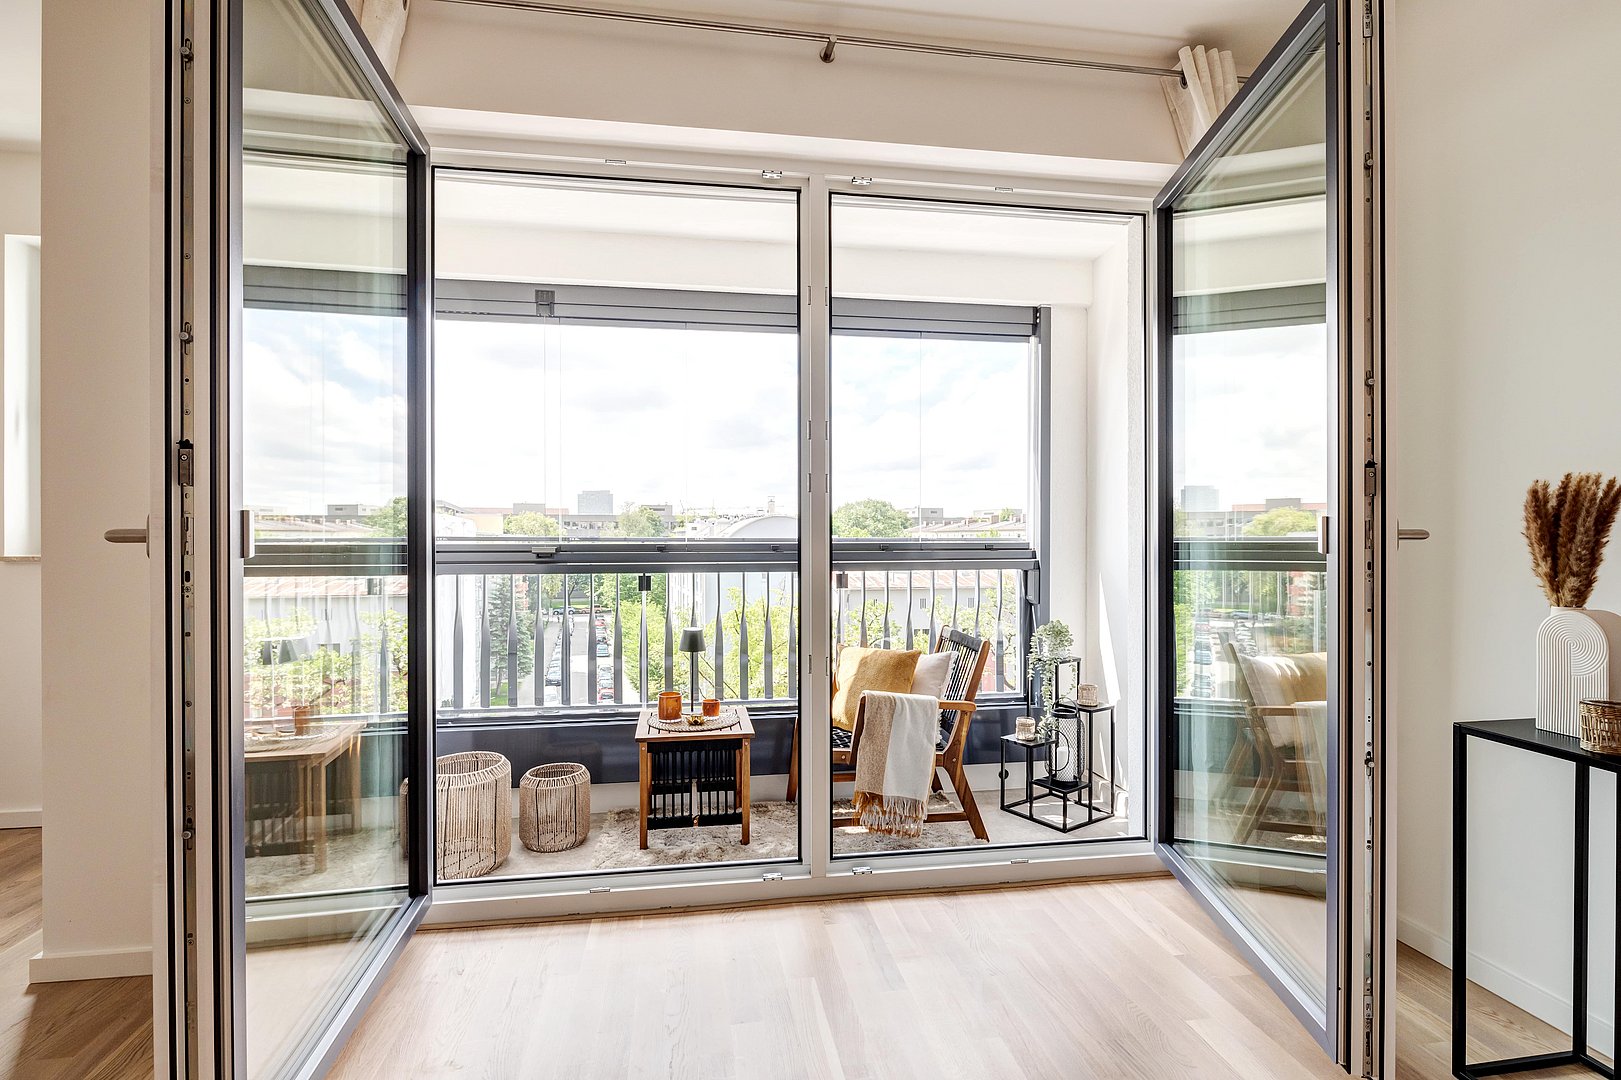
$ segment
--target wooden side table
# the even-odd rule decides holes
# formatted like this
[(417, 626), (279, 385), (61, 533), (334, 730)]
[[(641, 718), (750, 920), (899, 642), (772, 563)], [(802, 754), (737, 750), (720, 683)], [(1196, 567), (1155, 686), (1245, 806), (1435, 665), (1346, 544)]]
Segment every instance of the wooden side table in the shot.
[(740, 824), (742, 845), (750, 843), (750, 745), (755, 733), (746, 710), (741, 706), (723, 706), (722, 715), (737, 720), (736, 725), (713, 731), (668, 731), (652, 726), (657, 707), (644, 708), (639, 716), (635, 737), (638, 743), (640, 848), (647, 849), (649, 830)]
[(293, 816), (299, 821), (308, 845), (314, 853), (316, 871), (324, 871), (327, 864), (327, 766), (348, 755), (348, 799), (353, 830), (359, 831), (361, 806), (360, 748), (362, 735), (368, 722), (365, 718), (345, 718), (334, 720), (316, 721), (316, 733), (308, 741), (273, 749), (244, 751), (245, 800), (250, 810), (255, 804), (252, 792), (255, 771), (276, 764), (288, 765), (295, 774)]

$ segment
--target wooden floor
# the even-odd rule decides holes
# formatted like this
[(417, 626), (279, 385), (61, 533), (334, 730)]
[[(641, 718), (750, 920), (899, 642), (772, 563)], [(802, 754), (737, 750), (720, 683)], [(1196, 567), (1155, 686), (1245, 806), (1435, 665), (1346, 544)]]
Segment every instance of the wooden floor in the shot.
[(41, 903), (40, 829), (0, 829), (0, 1076), (20, 1080), (143, 1080), (152, 1076), (151, 983), (149, 978), (113, 979), (28, 986), (28, 960), (40, 951)]
[[(1309, 1080), (1343, 1078), (1174, 881), (1158, 878), (992, 891), (808, 903), (764, 908), (419, 933), (333, 1071), (339, 1078), (525, 1078), (928, 1077), (1227, 1078)], [(27, 987), (27, 960), (40, 949), (39, 830), (0, 830), (0, 1078), (25, 1080), (143, 1080), (151, 1076), (150, 981), (124, 979)], [(1449, 1075), (1449, 980), (1445, 968), (1404, 947), (1398, 965), (1398, 1080), (1445, 1080)], [(1556, 1048), (1556, 1031), (1488, 994), (1471, 999), (1475, 1060)], [(1591, 1076), (1578, 1070), (1555, 1070), (1527, 1077)]]

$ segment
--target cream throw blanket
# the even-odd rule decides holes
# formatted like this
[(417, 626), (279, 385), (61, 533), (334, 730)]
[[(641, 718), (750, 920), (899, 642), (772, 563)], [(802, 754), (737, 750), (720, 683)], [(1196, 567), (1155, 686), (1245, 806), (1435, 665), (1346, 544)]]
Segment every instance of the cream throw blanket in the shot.
[(854, 805), (858, 823), (875, 832), (906, 837), (919, 837), (926, 812), (939, 728), (940, 703), (932, 696), (869, 691), (863, 695), (864, 708), (854, 786)]

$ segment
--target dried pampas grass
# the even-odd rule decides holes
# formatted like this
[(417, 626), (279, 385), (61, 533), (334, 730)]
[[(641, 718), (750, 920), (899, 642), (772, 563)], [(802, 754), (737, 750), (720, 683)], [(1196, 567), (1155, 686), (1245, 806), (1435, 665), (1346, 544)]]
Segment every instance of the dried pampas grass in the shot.
[(1532, 559), (1532, 569), (1551, 605), (1561, 607), (1584, 608), (1596, 585), (1596, 576), (1621, 500), (1621, 482), (1598, 473), (1566, 473), (1555, 489), (1546, 481), (1535, 481), (1528, 490), (1524, 508), (1524, 534)]

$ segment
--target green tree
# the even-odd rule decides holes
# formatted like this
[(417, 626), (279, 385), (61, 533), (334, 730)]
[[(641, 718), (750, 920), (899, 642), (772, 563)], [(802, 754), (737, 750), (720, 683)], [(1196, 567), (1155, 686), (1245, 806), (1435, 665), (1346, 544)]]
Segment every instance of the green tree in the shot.
[(563, 535), (561, 524), (553, 517), (535, 511), (507, 514), (503, 521), (503, 534), (531, 537), (559, 537)]
[(364, 519), (364, 523), (376, 535), (386, 537), (403, 537), (407, 535), (408, 509), (409, 503), (407, 497), (401, 496), (393, 499), (386, 505)]
[(1317, 515), (1313, 512), (1296, 508), (1281, 507), (1260, 514), (1245, 526), (1244, 533), (1250, 536), (1282, 536), (1313, 531), (1317, 525)]
[(885, 537), (899, 537), (904, 535), (912, 524), (909, 516), (889, 502), (877, 499), (867, 499), (842, 505), (834, 511), (832, 519), (833, 535), (848, 538)]
[(614, 534), (624, 537), (655, 537), (665, 535), (667, 530), (663, 522), (655, 512), (643, 506), (631, 505), (619, 514)]

